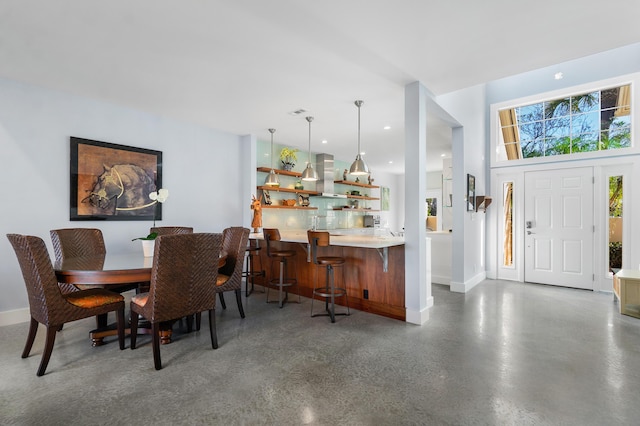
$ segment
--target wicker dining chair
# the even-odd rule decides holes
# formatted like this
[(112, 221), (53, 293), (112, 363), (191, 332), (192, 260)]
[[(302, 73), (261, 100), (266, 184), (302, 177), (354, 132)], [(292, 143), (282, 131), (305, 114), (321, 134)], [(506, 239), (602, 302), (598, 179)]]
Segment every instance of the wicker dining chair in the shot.
[[(54, 251), (56, 262), (60, 262), (67, 258), (91, 257), (96, 256), (105, 256), (106, 250), (103, 235), (101, 230), (96, 228), (67, 228), (63, 229), (50, 230), (50, 235)], [(132, 283), (120, 285), (110, 285), (109, 290), (113, 292), (121, 293), (141, 287), (148, 287), (148, 283)], [(101, 287), (97, 285), (91, 285), (59, 283), (62, 293)], [(107, 326), (108, 321), (107, 314), (96, 316), (96, 328), (103, 328)]]
[[(223, 230), (223, 238), (222, 249), (226, 254), (226, 261), (223, 267), (220, 268), (217, 278), (215, 290), (219, 297), (223, 309), (226, 309), (226, 304), (223, 293), (229, 291), (234, 291), (241, 319), (246, 317), (242, 305), (242, 295), (241, 290), (242, 286), (244, 255), (248, 241), (250, 229), (241, 227), (230, 227)], [(196, 313), (196, 330), (200, 329), (201, 316)]]
[(117, 319), (118, 338), (120, 349), (124, 349), (124, 299), (122, 295), (100, 288), (95, 288), (84, 290), (77, 290), (64, 294), (60, 290), (49, 254), (43, 240), (38, 237), (13, 234), (6, 235), (14, 249), (20, 265), (27, 290), (29, 302), (31, 319), (27, 340), (22, 355), (22, 359), (28, 357), (35, 339), (39, 323), (45, 325), (47, 332), (45, 346), (37, 376), (41, 376), (45, 373), (54, 345), (56, 333), (64, 323), (115, 311)]
[[(98, 256), (106, 254), (106, 248), (104, 242), (103, 235), (100, 229), (90, 228), (68, 228), (64, 229), (50, 230), (50, 235), (53, 246), (55, 258), (58, 263), (66, 258), (74, 258), (90, 256)], [(66, 283), (59, 283), (62, 291), (66, 293), (80, 289), (95, 288), (95, 286), (74, 285)]]
[(222, 244), (222, 234), (201, 233), (168, 235), (158, 237), (156, 241), (150, 288), (149, 292), (133, 295), (130, 306), (131, 312), (131, 349), (136, 349), (138, 315), (144, 316), (151, 324), (154, 365), (157, 371), (162, 368), (160, 353), (160, 323), (190, 316), (205, 311), (209, 311), (210, 334), (213, 349), (218, 347), (215, 325), (215, 306), (216, 300), (215, 285), (218, 273), (218, 261)]

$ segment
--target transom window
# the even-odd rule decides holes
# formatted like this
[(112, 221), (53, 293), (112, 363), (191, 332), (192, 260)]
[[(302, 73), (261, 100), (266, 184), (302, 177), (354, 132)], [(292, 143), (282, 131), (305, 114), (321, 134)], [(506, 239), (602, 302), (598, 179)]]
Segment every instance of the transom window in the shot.
[(556, 156), (631, 147), (631, 99), (630, 84), (617, 87), (594, 91), (498, 111), (501, 130), (500, 144), (497, 155), (507, 160), (515, 160), (538, 157)]

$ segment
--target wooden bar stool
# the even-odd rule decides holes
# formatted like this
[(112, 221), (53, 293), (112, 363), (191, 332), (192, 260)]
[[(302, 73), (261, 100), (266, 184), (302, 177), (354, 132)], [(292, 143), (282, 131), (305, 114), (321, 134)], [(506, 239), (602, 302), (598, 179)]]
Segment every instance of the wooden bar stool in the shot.
[[(298, 303), (300, 303), (300, 293), (298, 283), (295, 277), (289, 277), (287, 269), (288, 259), (294, 257), (296, 254), (294, 250), (274, 250), (270, 244), (274, 241), (280, 241), (281, 237), (278, 229), (272, 228), (263, 228), (263, 235), (266, 242), (267, 255), (272, 261), (277, 260), (279, 263), (279, 277), (276, 279), (270, 279), (268, 283), (278, 286), (278, 299), (279, 307), (282, 308), (284, 303), (288, 301), (288, 287), (295, 285), (298, 287)], [(267, 288), (267, 303), (274, 303), (277, 301), (269, 301), (269, 294), (270, 284)], [(284, 300), (282, 296), (283, 290), (285, 293)]]
[[(350, 316), (347, 292), (346, 288), (335, 287), (334, 267), (344, 265), (345, 261), (345, 257), (333, 256), (318, 256), (318, 247), (326, 247), (330, 246), (330, 237), (329, 232), (308, 230), (308, 240), (311, 248), (313, 261), (317, 266), (322, 266), (326, 267), (326, 279), (324, 287), (317, 287), (317, 274), (314, 283), (311, 304), (311, 317), (318, 316), (329, 316), (332, 323), (335, 323), (335, 315), (341, 315)], [(313, 315), (313, 302), (316, 295), (325, 298), (325, 309), (327, 313)], [(344, 297), (347, 309), (347, 312), (335, 313), (335, 297)], [(343, 271), (343, 282), (344, 280), (344, 269)]]
[[(245, 251), (245, 266), (242, 275), (245, 279), (246, 291), (246, 298), (254, 291), (254, 285), (255, 277), (262, 277), (266, 276), (266, 272), (262, 267), (262, 263), (260, 255), (261, 248), (257, 239), (254, 246), (250, 240), (249, 244)], [(251, 288), (249, 288), (249, 283), (251, 283)], [(259, 263), (259, 268), (258, 270), (257, 263)]]

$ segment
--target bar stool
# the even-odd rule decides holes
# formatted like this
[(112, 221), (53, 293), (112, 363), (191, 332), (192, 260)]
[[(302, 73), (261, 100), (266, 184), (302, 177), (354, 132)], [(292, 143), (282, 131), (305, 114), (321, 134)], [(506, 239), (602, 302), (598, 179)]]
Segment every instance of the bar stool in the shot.
[[(271, 246), (271, 241), (280, 241), (281, 237), (278, 229), (272, 228), (263, 228), (263, 235), (266, 242), (267, 255), (272, 261), (277, 260), (279, 263), (279, 278), (269, 280), (269, 284), (278, 285), (278, 298), (279, 308), (283, 307), (284, 302), (288, 301), (288, 287), (295, 285), (298, 287), (298, 303), (301, 303), (300, 298), (300, 292), (297, 280), (295, 277), (288, 277), (287, 265), (288, 259), (294, 257), (296, 254), (294, 250), (273, 250)], [(267, 303), (274, 303), (277, 301), (269, 301), (269, 292), (270, 286), (267, 286)], [(283, 300), (282, 296), (283, 289), (285, 292), (285, 296)]]
[[(326, 279), (324, 287), (316, 287), (317, 281), (317, 274), (314, 280), (314, 285), (311, 302), (311, 317), (318, 316), (329, 316), (332, 323), (335, 323), (335, 315), (341, 315), (350, 316), (347, 292), (346, 288), (335, 287), (334, 272), (334, 267), (339, 266), (343, 266), (346, 258), (337, 256), (318, 256), (318, 247), (325, 247), (330, 246), (330, 236), (328, 232), (307, 230), (308, 240), (311, 248), (313, 261), (317, 266), (326, 266)], [(313, 303), (315, 296), (325, 297), (325, 309), (327, 313), (313, 315)], [(347, 312), (335, 313), (335, 297), (344, 297), (346, 302)], [(344, 280), (344, 269), (343, 271), (343, 282)]]
[[(246, 291), (246, 298), (254, 291), (254, 285), (255, 277), (262, 277), (266, 276), (266, 272), (262, 267), (260, 252), (261, 248), (257, 239), (255, 245), (250, 241), (245, 251), (245, 266), (242, 275), (245, 279)], [(256, 262), (260, 263), (259, 269), (256, 269)], [(249, 287), (249, 282), (251, 282), (251, 290)]]

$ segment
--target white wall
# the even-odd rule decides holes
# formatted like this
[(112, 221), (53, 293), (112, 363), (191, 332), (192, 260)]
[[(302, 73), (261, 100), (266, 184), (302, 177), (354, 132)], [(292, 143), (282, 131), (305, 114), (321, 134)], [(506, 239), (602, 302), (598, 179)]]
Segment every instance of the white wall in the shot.
[(475, 176), (476, 188), (476, 195), (488, 195), (485, 158), (486, 111), (485, 104), (485, 85), (479, 85), (436, 97), (438, 104), (460, 123), (461, 127), (453, 131), (453, 172), (454, 176), (453, 203), (454, 213), (453, 236), (453, 279), (451, 285), (451, 291), (466, 292), (486, 277), (485, 264), (485, 213), (466, 212), (466, 174)]
[(152, 221), (98, 222), (69, 222), (69, 137), (73, 136), (119, 144), (159, 150), (163, 152), (163, 187), (170, 189), (170, 197), (163, 206), (163, 219), (158, 225), (192, 225), (196, 231), (219, 231), (228, 226), (242, 224), (243, 212), (250, 207), (250, 197), (245, 196), (247, 185), (243, 181), (241, 165), (248, 150), (239, 136), (185, 123), (178, 122), (130, 109), (6, 80), (0, 79), (0, 150), (2, 158), (0, 212), (0, 286), (2, 290), (0, 301), (0, 325), (12, 321), (11, 311), (28, 307), (25, 287), (14, 252), (4, 235), (8, 233), (30, 234), (42, 237), (53, 254), (48, 230), (67, 227), (97, 227), (102, 229), (108, 251), (140, 251), (139, 243), (130, 242), (132, 238), (147, 234)]

